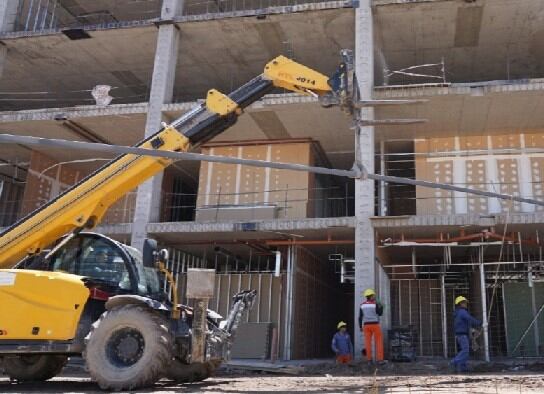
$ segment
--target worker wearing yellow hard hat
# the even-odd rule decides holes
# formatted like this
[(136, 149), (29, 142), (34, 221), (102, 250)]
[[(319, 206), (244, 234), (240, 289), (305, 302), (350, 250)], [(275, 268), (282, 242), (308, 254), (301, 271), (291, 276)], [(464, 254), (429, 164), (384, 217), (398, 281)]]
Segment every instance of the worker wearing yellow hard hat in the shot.
[(455, 298), (455, 305), (459, 305), (460, 303), (464, 301), (468, 302), (468, 300), (463, 296), (459, 296)]
[(383, 313), (383, 305), (376, 300), (376, 292), (371, 288), (364, 290), (363, 294), (365, 301), (360, 305), (359, 314), (359, 325), (363, 334), (364, 338), (366, 355), (368, 362), (372, 362), (372, 339), (374, 339), (376, 350), (376, 361), (380, 364), (384, 363), (383, 337), (379, 322), (379, 318)]
[(464, 372), (468, 371), (468, 367), (467, 363), (469, 359), (469, 339), (470, 329), (473, 327), (479, 327), (483, 324), (481, 321), (473, 317), (467, 310), (468, 304), (468, 299), (461, 295), (456, 297), (454, 301), (455, 305), (454, 320), (454, 330), (457, 346), (458, 344), (459, 351), (450, 364), (457, 372)]
[(338, 364), (347, 364), (351, 362), (353, 358), (353, 347), (351, 339), (347, 330), (347, 325), (344, 321), (340, 321), (337, 325), (337, 331), (333, 337), (331, 346), (336, 355), (336, 360)]

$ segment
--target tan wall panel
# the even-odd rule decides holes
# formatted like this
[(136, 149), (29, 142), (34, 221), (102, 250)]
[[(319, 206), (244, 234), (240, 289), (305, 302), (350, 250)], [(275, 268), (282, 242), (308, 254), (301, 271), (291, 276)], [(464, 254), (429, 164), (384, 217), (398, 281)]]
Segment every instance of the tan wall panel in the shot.
[[(209, 192), (208, 205), (221, 205), (234, 204), (235, 202), (236, 184), (236, 165), (219, 163), (213, 163), (213, 169)], [(214, 150), (214, 155), (232, 157), (236, 157), (238, 154), (238, 149), (235, 147), (216, 147)]]
[[(449, 190), (433, 189), (421, 187), (416, 187), (416, 195), (417, 201), (416, 208), (418, 213), (433, 214), (449, 214), (453, 213), (452, 194)], [(420, 180), (426, 180), (431, 182), (452, 183), (453, 161), (430, 162), (423, 158), (416, 158), (416, 178)]]
[(544, 148), (544, 133), (532, 133), (530, 134), (525, 134), (525, 141), (526, 147), (533, 148)]
[[(467, 160), (465, 162), (466, 180), (467, 186), (479, 190), (486, 190), (487, 187), (486, 182), (486, 160)], [(467, 205), (469, 213), (473, 213), (488, 214), (488, 198), (467, 194)]]
[(433, 138), (429, 140), (429, 152), (443, 152), (452, 151), (456, 150), (455, 143), (455, 138), (453, 137), (444, 137), (440, 138)]
[[(242, 166), (202, 162), (200, 168), (197, 207), (202, 207), (206, 205), (261, 205), (267, 203), (276, 204), (280, 209), (279, 217), (298, 218), (304, 218), (313, 213), (313, 205), (308, 203), (309, 197), (313, 191), (313, 176), (303, 172)], [(206, 147), (202, 149), (202, 153), (235, 157), (239, 155), (243, 158), (257, 160), (267, 160), (303, 164), (313, 164), (312, 142), (287, 143), (281, 143)]]
[[(519, 172), (517, 159), (498, 159), (497, 162), (499, 182), (500, 184), (500, 193), (519, 196), (519, 186), (518, 182)], [(515, 212), (520, 212), (521, 208), (521, 204), (518, 202), (513, 202), (504, 200), (500, 200), (501, 208), (504, 212), (510, 209)]]
[[(207, 162), (201, 162), (200, 166), (199, 175), (199, 182), (197, 192), (197, 197), (196, 206), (199, 207), (206, 205), (206, 195), (208, 192), (207, 188), (208, 182), (208, 175), (210, 165), (213, 169), (213, 163)], [(203, 147), (202, 152), (204, 154), (212, 154), (209, 149)]]
[(521, 142), (519, 134), (505, 134), (501, 135), (491, 135), (492, 147), (494, 149), (500, 149), (517, 148), (521, 148)]
[(487, 149), (488, 145), (487, 136), (459, 136), (460, 148), (462, 150), (478, 150)]
[[(544, 158), (541, 152), (523, 152), (523, 138), (525, 142), (525, 148), (544, 148), (544, 132), (538, 132), (529, 133), (522, 135), (514, 132), (510, 134), (484, 136), (460, 136), (458, 146), (460, 151), (458, 157), (425, 156), (425, 153), (431, 153), (453, 151), (456, 145), (454, 137), (415, 141), (415, 157), (416, 178), (433, 182), (452, 183), (454, 179), (465, 179), (467, 187), (483, 190), (492, 190), (488, 183), (496, 181), (495, 192), (519, 196), (522, 191), (526, 194), (532, 193), (533, 197), (542, 196), (543, 184), (543, 172)], [(416, 187), (416, 209), (418, 214), (455, 214), (455, 205), (452, 192)], [(467, 213), (488, 214), (494, 209), (489, 199), (468, 194), (466, 198), (467, 204)], [(485, 150), (489, 148), (494, 150), (507, 149), (514, 149), (509, 157), (510, 152), (496, 152), (490, 156), (480, 151), (472, 157), (468, 157), (460, 152), (475, 150)], [(519, 203), (513, 203), (503, 200), (499, 200), (501, 211), (506, 212), (511, 205), (512, 212), (521, 212), (523, 206)], [(455, 178), (453, 172), (456, 159), (464, 161), (465, 173)], [(527, 185), (520, 185), (520, 171), (524, 171), (523, 182), (531, 182), (530, 187), (521, 189)], [(530, 168), (518, 168), (526, 162), (523, 155), (529, 155)], [(539, 206), (536, 210), (543, 210)]]
[[(264, 203), (264, 196), (266, 172), (265, 168), (242, 166), (240, 177), (239, 204), (251, 205)], [(244, 159), (259, 160), (266, 160), (268, 147), (265, 145), (260, 145), (258, 146), (246, 146), (242, 147), (242, 156)]]

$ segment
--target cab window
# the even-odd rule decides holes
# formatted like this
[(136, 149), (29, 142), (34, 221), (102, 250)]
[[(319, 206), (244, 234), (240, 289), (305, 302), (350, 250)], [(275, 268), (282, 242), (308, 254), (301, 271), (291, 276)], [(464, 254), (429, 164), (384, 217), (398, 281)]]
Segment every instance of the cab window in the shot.
[(126, 289), (130, 289), (130, 282), (128, 273), (123, 256), (114, 245), (101, 238), (87, 237), (77, 237), (69, 241), (69, 242), (52, 256), (51, 263), (51, 267), (52, 271), (60, 271), (106, 281)]

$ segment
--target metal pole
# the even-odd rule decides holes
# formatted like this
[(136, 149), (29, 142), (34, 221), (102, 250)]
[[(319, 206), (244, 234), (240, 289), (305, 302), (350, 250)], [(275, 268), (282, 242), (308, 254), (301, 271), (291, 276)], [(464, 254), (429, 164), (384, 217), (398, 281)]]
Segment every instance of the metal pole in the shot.
[[(536, 316), (537, 312), (535, 288), (534, 284), (532, 282), (532, 267), (529, 267), (529, 273), (528, 271), (529, 281), (529, 286), (531, 290), (531, 302), (532, 312), (533, 316)], [(538, 324), (538, 320), (535, 320), (534, 325), (534, 337), (536, 353), (537, 356), (540, 356), (539, 329)]]
[(33, 6), (34, 0), (31, 0), (30, 3), (28, 11), (27, 18), (25, 23), (25, 27), (24, 30), (27, 31), (28, 31), (30, 21), (33, 8)]
[(489, 345), (488, 328), (487, 305), (486, 293), (485, 280), (485, 268), (483, 264), (483, 249), (484, 248), (480, 247), (479, 254), (480, 266), (479, 264), (480, 278), (481, 304), (482, 304), (482, 320), (483, 324), (482, 326), (483, 330), (484, 348), (484, 356), (486, 362), (490, 362)]
[(286, 289), (286, 300), (285, 317), (284, 321), (285, 325), (284, 332), (284, 350), (283, 355), (284, 359), (289, 360), (290, 358), (290, 345), (291, 341), (290, 334), (290, 320), (291, 298), (291, 285), (292, 263), (292, 246), (288, 246), (287, 251), (287, 266)]
[(49, 29), (52, 29), (55, 17), (56, 7), (57, 9), (58, 0), (55, 0), (51, 14), (51, 17), (49, 25)]
[(446, 301), (445, 278), (445, 274), (441, 274), (441, 299), (442, 321), (442, 332), (443, 354), (444, 358), (448, 358), (447, 330), (447, 320)]
[[(379, 193), (379, 216), (387, 216), (386, 200), (386, 196), (385, 195), (386, 191), (385, 186), (385, 182), (380, 182)], [(382, 139), (380, 142), (380, 175), (386, 175), (385, 171), (385, 157), (384, 155), (385, 143)]]

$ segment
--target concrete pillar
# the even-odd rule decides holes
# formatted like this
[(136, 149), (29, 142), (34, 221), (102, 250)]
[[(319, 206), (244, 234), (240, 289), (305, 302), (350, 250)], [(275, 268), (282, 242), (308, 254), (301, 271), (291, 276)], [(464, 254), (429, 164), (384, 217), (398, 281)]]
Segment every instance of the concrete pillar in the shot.
[(15, 23), (19, 6), (20, 0), (4, 0), (0, 2), (0, 32), (7, 32), (15, 30)]
[[(19, 0), (4, 0), (0, 2), (0, 32), (7, 32), (15, 30), (15, 23), (19, 6)], [(7, 48), (4, 44), (0, 43), (0, 77), (2, 77), (3, 72), (7, 55)]]
[[(162, 23), (159, 27), (149, 103), (145, 132), (146, 137), (155, 133), (161, 127), (163, 103), (172, 102), (175, 77), (175, 71), (179, 46), (179, 31), (175, 23), (168, 23), (176, 16), (181, 14), (183, 7), (183, 0), (164, 0), (162, 6), (161, 17)], [(158, 221), (160, 216), (161, 190), (163, 174), (161, 173), (139, 186), (137, 193), (131, 240), (131, 245), (141, 250), (144, 240), (147, 236), (146, 227), (147, 223)]]
[[(362, 301), (362, 293), (365, 288), (376, 288), (375, 238), (371, 224), (370, 217), (374, 215), (374, 182), (369, 180), (355, 180), (355, 214), (356, 220), (355, 243), (355, 335), (355, 354), (360, 357), (363, 341), (358, 324), (359, 305)], [(374, 84), (373, 29), (371, 0), (359, 0), (359, 6), (355, 12), (355, 68), (361, 100), (368, 100), (372, 98)], [(356, 144), (359, 148), (355, 152), (359, 159), (369, 172), (374, 172), (374, 127), (365, 126), (358, 128), (356, 135)], [(374, 108), (362, 108), (361, 113), (361, 119), (374, 119)]]

